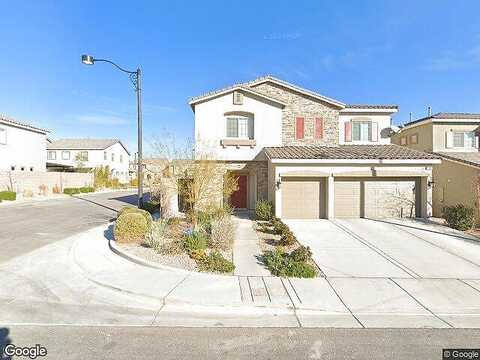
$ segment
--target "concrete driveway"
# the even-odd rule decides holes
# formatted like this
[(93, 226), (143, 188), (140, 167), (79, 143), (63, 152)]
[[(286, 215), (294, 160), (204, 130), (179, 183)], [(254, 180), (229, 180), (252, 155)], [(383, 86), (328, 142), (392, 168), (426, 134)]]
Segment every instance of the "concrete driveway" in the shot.
[(359, 277), (404, 278), (475, 279), (480, 279), (480, 242), (473, 237), (439, 225), (432, 225), (421, 221), (407, 220), (336, 219), (332, 221), (326, 220), (290, 220), (286, 221), (296, 235), (299, 241), (312, 249), (315, 260), (327, 277)]
[(0, 205), (0, 263), (1, 263), (44, 246), (105, 223), (116, 216), (117, 210), (126, 205), (137, 203), (136, 191), (116, 191), (112, 192), (95, 193), (81, 196), (41, 201), (24, 202), (5, 206)]

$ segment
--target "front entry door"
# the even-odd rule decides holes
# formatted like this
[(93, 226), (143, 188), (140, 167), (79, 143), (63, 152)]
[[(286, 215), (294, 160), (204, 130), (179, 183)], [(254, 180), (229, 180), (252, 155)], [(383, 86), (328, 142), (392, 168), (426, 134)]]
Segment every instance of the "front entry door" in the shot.
[(238, 188), (231, 196), (231, 205), (235, 208), (247, 208), (247, 176), (245, 175), (239, 175), (238, 178)]

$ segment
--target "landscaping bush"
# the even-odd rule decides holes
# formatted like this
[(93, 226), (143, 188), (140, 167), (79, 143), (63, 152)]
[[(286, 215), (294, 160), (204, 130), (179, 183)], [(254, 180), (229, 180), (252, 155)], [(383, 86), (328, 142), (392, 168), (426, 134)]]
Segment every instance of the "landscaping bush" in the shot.
[(150, 233), (145, 237), (144, 245), (153, 249), (158, 252), (160, 252), (161, 248), (165, 245), (164, 236), (166, 228), (166, 221), (161, 220), (157, 221), (153, 221)]
[(118, 217), (115, 223), (114, 230), (114, 236), (116, 241), (120, 243), (133, 243), (131, 242), (139, 243), (143, 242), (150, 230), (149, 226), (145, 218), (142, 214), (138, 213), (124, 213), (122, 216)]
[(80, 192), (83, 193), (88, 193), (93, 192), (96, 190), (92, 187), (83, 187), (79, 188)]
[(80, 188), (64, 188), (63, 193), (69, 195), (80, 194)]
[(255, 214), (257, 219), (259, 220), (263, 220), (267, 221), (271, 219), (272, 215), (273, 207), (271, 202), (264, 200), (259, 200), (261, 201), (257, 201), (255, 208)]
[(459, 205), (444, 207), (444, 217), (448, 225), (453, 228), (458, 230), (465, 231), (470, 229), (474, 226), (475, 222), (475, 212), (474, 208), (468, 207), (462, 204), (457, 204)]
[(167, 224), (170, 225), (177, 225), (181, 223), (182, 219), (183, 218), (177, 217), (171, 217), (167, 219)]
[(207, 247), (207, 240), (208, 240), (206, 236), (203, 232), (199, 231), (192, 231), (189, 233), (187, 233), (184, 239), (184, 246), (186, 251), (190, 254), (194, 251), (199, 250), (205, 250)]
[(235, 268), (234, 264), (230, 261), (226, 259), (217, 251), (213, 251), (208, 255), (201, 257), (198, 262), (198, 266), (201, 271), (213, 272), (218, 273), (232, 273)]
[(310, 260), (312, 256), (312, 253), (309, 247), (301, 246), (291, 252), (290, 257), (295, 261), (301, 261), (305, 262)]
[(281, 220), (277, 218), (273, 218), (272, 220), (273, 230), (274, 234), (280, 235), (289, 230), (288, 226), (281, 221)]
[(11, 201), (15, 201), (16, 199), (16, 192), (10, 191), (0, 191), (0, 201), (3, 200)]
[(152, 214), (156, 213), (160, 211), (160, 204), (156, 202), (150, 201), (144, 202), (143, 209)]
[(209, 242), (209, 245), (213, 248), (224, 250), (230, 249), (232, 245), (234, 239), (235, 233), (235, 227), (230, 215), (224, 215), (211, 221), (211, 234)]
[(147, 224), (150, 231), (152, 224), (153, 220), (152, 217), (149, 212), (146, 211), (135, 207), (129, 206), (124, 206), (118, 213), (118, 217), (120, 217), (125, 214), (132, 213), (137, 213), (143, 216), (147, 222)]
[[(292, 277), (311, 278), (316, 276), (316, 268), (310, 264), (305, 260), (296, 260), (295, 257), (298, 257), (298, 253), (293, 256), (293, 251), (290, 255), (282, 250), (282, 249), (278, 248), (273, 251), (266, 251), (263, 255), (263, 262), (273, 275), (283, 277)], [(305, 251), (301, 249), (302, 255), (305, 255)]]
[(284, 230), (278, 243), (279, 245), (284, 246), (290, 246), (295, 244), (297, 240), (293, 233), (292, 233), (288, 228)]

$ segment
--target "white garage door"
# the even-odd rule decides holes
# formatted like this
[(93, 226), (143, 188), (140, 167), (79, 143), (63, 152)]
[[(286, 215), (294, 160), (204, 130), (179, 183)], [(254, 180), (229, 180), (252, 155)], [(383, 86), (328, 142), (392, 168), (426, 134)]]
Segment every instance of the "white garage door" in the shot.
[(311, 179), (307, 178), (303, 179), (295, 178), (290, 179), (286, 178), (282, 180), (281, 190), (282, 188), (282, 218), (289, 219), (316, 219), (324, 217), (324, 190), (323, 181), (320, 179)]
[(357, 218), (355, 217), (376, 218), (415, 217), (417, 208), (415, 192), (416, 180), (411, 178), (401, 179), (403, 180), (393, 179), (372, 180), (371, 178), (339, 178), (335, 180), (334, 187), (334, 215), (338, 218)]

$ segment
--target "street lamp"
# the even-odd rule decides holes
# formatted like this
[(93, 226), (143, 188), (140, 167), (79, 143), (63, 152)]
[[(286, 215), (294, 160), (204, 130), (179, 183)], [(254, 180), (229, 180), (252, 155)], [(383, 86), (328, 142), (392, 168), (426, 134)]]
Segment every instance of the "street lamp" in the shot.
[(88, 65), (92, 65), (96, 62), (106, 62), (111, 64), (123, 72), (129, 74), (130, 79), (134, 86), (137, 96), (137, 117), (138, 139), (138, 149), (137, 166), (138, 188), (138, 207), (143, 209), (143, 177), (142, 154), (142, 120), (141, 97), (141, 71), (139, 66), (136, 71), (129, 71), (121, 67), (113, 62), (109, 60), (103, 59), (97, 59), (90, 55), (82, 55), (81, 58), (83, 64)]

